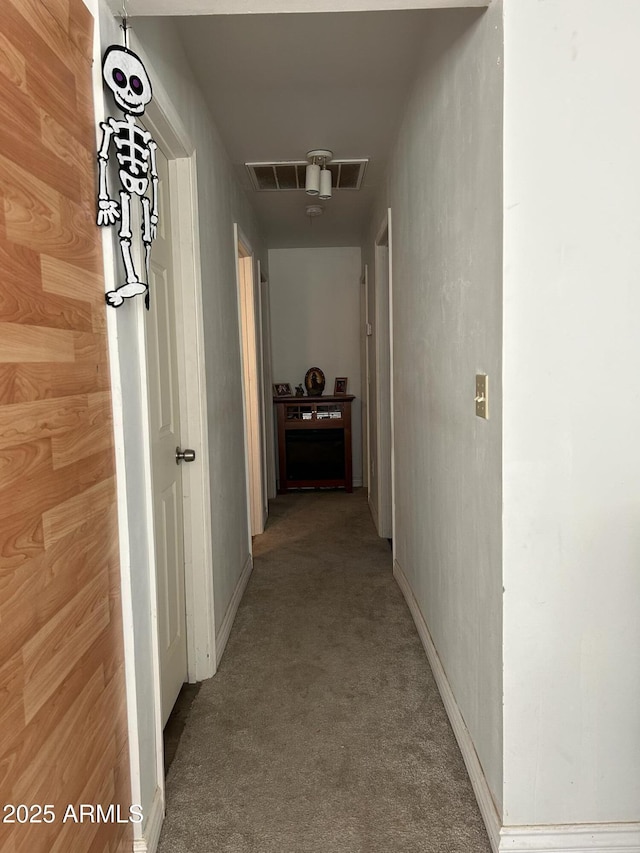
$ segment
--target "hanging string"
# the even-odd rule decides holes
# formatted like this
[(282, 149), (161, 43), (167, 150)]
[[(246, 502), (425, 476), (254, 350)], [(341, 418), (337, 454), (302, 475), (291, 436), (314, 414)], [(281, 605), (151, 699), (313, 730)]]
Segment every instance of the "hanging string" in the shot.
[(129, 31), (130, 27), (128, 23), (128, 16), (126, 8), (126, 0), (123, 0), (123, 3), (121, 13), (121, 22), (120, 27), (123, 31), (124, 46), (129, 49)]

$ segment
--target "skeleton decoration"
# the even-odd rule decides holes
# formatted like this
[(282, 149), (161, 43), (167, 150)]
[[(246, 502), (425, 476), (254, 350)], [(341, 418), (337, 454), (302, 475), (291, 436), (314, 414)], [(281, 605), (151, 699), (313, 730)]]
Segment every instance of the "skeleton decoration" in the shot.
[[(121, 220), (118, 236), (126, 274), (126, 282), (114, 290), (106, 293), (107, 304), (113, 307), (121, 306), (125, 299), (144, 293), (147, 308), (149, 304), (148, 286), (151, 245), (156, 235), (158, 219), (158, 177), (156, 163), (156, 144), (149, 133), (136, 123), (135, 117), (142, 115), (152, 96), (152, 87), (144, 66), (139, 57), (127, 47), (110, 45), (103, 56), (103, 79), (111, 91), (116, 103), (125, 115), (124, 121), (110, 117), (100, 124), (103, 134), (98, 154), (99, 182), (97, 225), (110, 226)], [(142, 213), (141, 235), (144, 247), (145, 280), (135, 269), (131, 250), (132, 240), (131, 219), (133, 197), (138, 197)], [(113, 140), (120, 184), (119, 202), (109, 196), (107, 183), (107, 171), (110, 145)], [(151, 184), (151, 199), (145, 194)]]

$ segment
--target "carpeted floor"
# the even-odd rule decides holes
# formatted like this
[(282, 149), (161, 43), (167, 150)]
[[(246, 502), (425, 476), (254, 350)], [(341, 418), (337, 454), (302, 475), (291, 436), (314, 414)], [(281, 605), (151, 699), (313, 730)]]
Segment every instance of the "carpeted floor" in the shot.
[(281, 496), (271, 503), (267, 531), (255, 540), (255, 566), (217, 676), (204, 683), (196, 696), (167, 781), (167, 812), (159, 853), (489, 853), (490, 848), (466, 772), (415, 628), (391, 570), (389, 543), (376, 536), (363, 489), (351, 495), (340, 492), (311, 492)]

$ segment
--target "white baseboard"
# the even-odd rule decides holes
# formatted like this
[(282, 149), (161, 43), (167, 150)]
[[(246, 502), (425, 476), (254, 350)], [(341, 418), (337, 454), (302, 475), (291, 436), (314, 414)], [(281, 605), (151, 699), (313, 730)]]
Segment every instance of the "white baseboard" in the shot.
[(148, 813), (142, 836), (138, 838), (134, 838), (133, 845), (133, 853), (154, 853), (157, 849), (164, 819), (164, 807), (163, 792), (157, 786), (151, 807)]
[(218, 666), (223, 655), (239, 605), (253, 568), (252, 555), (248, 556), (222, 622), (220, 630), (216, 637), (216, 666)]
[(370, 496), (368, 498), (368, 504), (376, 530), (377, 531), (379, 530), (379, 526), (377, 510), (375, 506), (372, 502)]
[(407, 579), (400, 565), (394, 560), (394, 575), (404, 596), (413, 618), (432, 670), (455, 736), (461, 751), (489, 838), (492, 850), (497, 853), (501, 850), (500, 843), (501, 822), (471, 737), (462, 716), (432, 640), (429, 630)]
[(640, 853), (640, 823), (566, 824), (561, 825), (501, 826), (501, 821), (469, 733), (459, 709), (425, 621), (406, 576), (397, 561), (394, 561), (394, 574), (410, 610), (427, 656), (459, 747), (486, 827), (493, 853)]
[(363, 483), (362, 478), (355, 478), (352, 480), (352, 484), (353, 488), (359, 488), (363, 486)]
[(587, 824), (547, 826), (504, 826), (500, 832), (500, 853), (508, 851), (515, 853), (640, 853), (640, 823), (604, 823), (600, 824)]

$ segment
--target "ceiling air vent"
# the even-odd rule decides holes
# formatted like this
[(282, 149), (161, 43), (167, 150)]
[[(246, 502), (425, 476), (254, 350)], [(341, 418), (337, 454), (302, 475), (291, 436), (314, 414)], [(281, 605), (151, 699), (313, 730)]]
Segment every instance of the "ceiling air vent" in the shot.
[[(305, 172), (308, 161), (304, 161), (283, 161), (271, 163), (257, 162), (245, 164), (249, 173), (253, 187), (259, 191), (272, 191), (305, 190)], [(366, 158), (358, 160), (333, 160), (327, 165), (332, 174), (332, 185), (334, 189), (358, 190), (361, 186), (368, 161)]]

